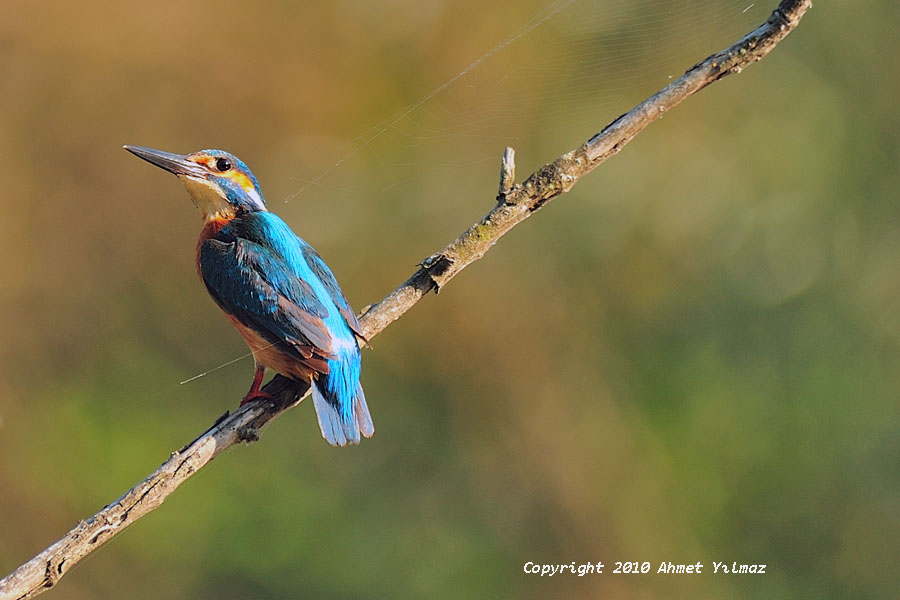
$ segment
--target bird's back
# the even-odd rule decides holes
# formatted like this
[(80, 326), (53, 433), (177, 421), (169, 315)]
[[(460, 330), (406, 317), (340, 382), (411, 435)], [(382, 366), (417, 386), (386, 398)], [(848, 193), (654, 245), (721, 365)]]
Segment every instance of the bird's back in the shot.
[(313, 248), (295, 234), (278, 216), (268, 212), (254, 212), (239, 216), (220, 226), (206, 226), (198, 244), (198, 265), (201, 276), (211, 295), (239, 330), (259, 363), (287, 376), (302, 379), (314, 378), (313, 397), (323, 434), (331, 443), (342, 445), (348, 441), (358, 442), (360, 433), (370, 436), (373, 428), (360, 384), (360, 355), (357, 339), (362, 339), (359, 323), (330, 270)]

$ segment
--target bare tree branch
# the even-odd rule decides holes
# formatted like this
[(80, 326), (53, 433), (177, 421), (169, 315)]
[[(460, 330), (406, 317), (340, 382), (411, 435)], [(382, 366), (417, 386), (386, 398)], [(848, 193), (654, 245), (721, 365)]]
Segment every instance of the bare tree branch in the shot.
[[(617, 153), (637, 134), (671, 108), (704, 87), (761, 59), (795, 28), (811, 5), (811, 0), (782, 0), (766, 22), (730, 47), (703, 60), (677, 79), (627, 113), (616, 119), (578, 148), (541, 167), (521, 184), (514, 184), (515, 169), (512, 149), (508, 148), (503, 155), (497, 204), (490, 212), (442, 250), (426, 259), (411, 277), (379, 303), (366, 309), (360, 318), (366, 338), (371, 339), (401, 316), (430, 291), (437, 291), (467, 266), (480, 258), (507, 232), (554, 198), (570, 190), (580, 178)], [(279, 414), (298, 403), (308, 393), (308, 385), (277, 376), (264, 388), (274, 400), (250, 403), (233, 414), (225, 413), (206, 432), (177, 452), (148, 477), (86, 521), (81, 521), (61, 539), (0, 581), (0, 600), (18, 600), (32, 597), (52, 587), (76, 564), (136, 520), (159, 506), (180, 485), (217, 456), (235, 444), (258, 440), (258, 430)]]

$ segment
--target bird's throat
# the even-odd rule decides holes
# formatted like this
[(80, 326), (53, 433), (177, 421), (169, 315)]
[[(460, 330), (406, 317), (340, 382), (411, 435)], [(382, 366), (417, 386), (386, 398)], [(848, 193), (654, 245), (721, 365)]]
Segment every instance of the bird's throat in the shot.
[(200, 211), (205, 222), (231, 219), (235, 214), (235, 208), (225, 197), (218, 186), (199, 178), (187, 176), (179, 176), (182, 182), (189, 193), (195, 205)]

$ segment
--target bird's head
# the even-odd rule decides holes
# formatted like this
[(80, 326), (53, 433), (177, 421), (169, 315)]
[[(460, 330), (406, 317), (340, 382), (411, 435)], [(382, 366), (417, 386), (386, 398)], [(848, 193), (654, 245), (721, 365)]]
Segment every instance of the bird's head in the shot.
[(200, 210), (205, 220), (229, 219), (239, 214), (267, 210), (257, 179), (240, 159), (224, 151), (212, 149), (203, 150), (186, 155), (181, 155), (143, 147), (125, 145), (125, 149), (143, 159), (176, 175), (186, 187), (194, 203)]

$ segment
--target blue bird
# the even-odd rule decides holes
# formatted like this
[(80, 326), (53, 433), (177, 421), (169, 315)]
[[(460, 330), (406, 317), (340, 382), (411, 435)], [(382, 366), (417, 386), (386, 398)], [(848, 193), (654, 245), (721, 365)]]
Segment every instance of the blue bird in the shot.
[(359, 379), (361, 361), (358, 340), (365, 342), (359, 323), (329, 267), (309, 244), (293, 233), (285, 222), (267, 209), (257, 179), (242, 161), (227, 152), (208, 148), (185, 156), (143, 147), (125, 146), (127, 151), (178, 176), (205, 220), (197, 245), (197, 270), (211, 296), (243, 337), (255, 360), (254, 382), (240, 404), (269, 396), (260, 389), (266, 367), (295, 380), (310, 382), (313, 401), (323, 437), (334, 446), (359, 443), (360, 436), (371, 437), (375, 431)]

